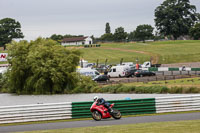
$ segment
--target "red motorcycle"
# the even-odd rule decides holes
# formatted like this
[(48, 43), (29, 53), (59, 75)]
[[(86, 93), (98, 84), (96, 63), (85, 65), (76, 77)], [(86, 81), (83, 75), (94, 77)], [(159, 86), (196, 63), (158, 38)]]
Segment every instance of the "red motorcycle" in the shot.
[(121, 114), (120, 111), (113, 109), (111, 108), (115, 105), (113, 104), (111, 104), (110, 107), (111, 110), (109, 114), (109, 112), (108, 109), (103, 106), (105, 105), (98, 105), (97, 102), (94, 102), (91, 107), (90, 110), (92, 112), (92, 116), (94, 120), (99, 121), (102, 119), (110, 118), (113, 117), (115, 119), (119, 119), (121, 118)]

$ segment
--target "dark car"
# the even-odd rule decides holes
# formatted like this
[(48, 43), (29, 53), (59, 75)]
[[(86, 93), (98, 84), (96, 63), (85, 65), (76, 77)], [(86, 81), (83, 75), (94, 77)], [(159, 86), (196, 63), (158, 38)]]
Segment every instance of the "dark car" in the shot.
[(153, 72), (145, 70), (137, 70), (135, 73), (136, 78), (137, 77), (149, 76), (153, 76), (157, 75)]
[(109, 79), (110, 78), (106, 75), (97, 75), (97, 76), (93, 78), (93, 80), (98, 82), (101, 81), (108, 81)]
[(130, 69), (125, 72), (125, 77), (134, 77), (134, 75), (137, 70), (138, 69)]

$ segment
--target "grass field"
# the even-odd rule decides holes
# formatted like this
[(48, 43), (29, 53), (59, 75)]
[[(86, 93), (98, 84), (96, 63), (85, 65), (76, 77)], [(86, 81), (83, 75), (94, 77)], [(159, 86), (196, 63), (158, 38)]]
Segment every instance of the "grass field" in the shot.
[(186, 40), (182, 41), (160, 41), (156, 42), (140, 43), (107, 43), (101, 44), (101, 47), (95, 48), (86, 48), (80, 49), (83, 53), (83, 58), (89, 61), (90, 62), (95, 62), (98, 58), (101, 63), (105, 63), (104, 62), (107, 57), (109, 63), (119, 63), (120, 59), (123, 58), (125, 62), (126, 61), (130, 61), (135, 62), (136, 59), (139, 58), (139, 62), (142, 63), (147, 60), (151, 60), (150, 59), (151, 56), (155, 62), (156, 63), (164, 63), (166, 64), (171, 63), (192, 62), (199, 62), (200, 60), (200, 40)]
[(189, 121), (185, 121), (167, 122), (159, 122), (149, 123), (133, 124), (123, 125), (105, 126), (92, 127), (76, 128), (70, 128), (64, 129), (50, 130), (38, 131), (22, 132), (19, 133), (199, 133), (200, 131), (200, 120), (193, 120)]
[(107, 58), (108, 60), (108, 62), (112, 64), (112, 63), (116, 64), (114, 63), (120, 63), (120, 59), (123, 58), (125, 63), (126, 62), (131, 61), (131, 62), (136, 61), (134, 60), (138, 57), (141, 57), (144, 61), (147, 60), (148, 60), (151, 58), (147, 55), (146, 55), (139, 53), (128, 52), (124, 51), (114, 50), (98, 48), (86, 48), (88, 49), (84, 48), (86, 49), (81, 49), (81, 50), (83, 54), (83, 58), (89, 61), (90, 62), (96, 62), (98, 58), (99, 60), (99, 62), (104, 63)]

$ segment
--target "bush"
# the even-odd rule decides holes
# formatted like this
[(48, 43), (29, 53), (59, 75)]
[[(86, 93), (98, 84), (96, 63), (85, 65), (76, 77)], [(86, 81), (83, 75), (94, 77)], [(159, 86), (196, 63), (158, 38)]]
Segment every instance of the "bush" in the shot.
[(91, 77), (90, 77), (79, 75), (80, 82), (79, 80), (77, 87), (70, 92), (73, 93), (89, 93), (94, 92), (98, 89), (97, 84), (97, 83), (91, 80)]
[(8, 78), (7, 80), (7, 75), (5, 72), (4, 74), (0, 74), (0, 92), (4, 93), (8, 93), (9, 92), (8, 85), (8, 81), (7, 83)]
[(200, 89), (195, 87), (190, 87), (186, 89), (185, 88), (185, 93), (200, 93)]
[(116, 85), (108, 86), (102, 88), (102, 92), (105, 93), (107, 92), (112, 93), (118, 93), (118, 91), (119, 93), (118, 88), (120, 88), (124, 85), (121, 84)]
[(173, 93), (171, 94), (176, 93), (183, 93), (183, 88), (181, 87), (175, 87), (177, 86), (170, 88), (169, 93)]

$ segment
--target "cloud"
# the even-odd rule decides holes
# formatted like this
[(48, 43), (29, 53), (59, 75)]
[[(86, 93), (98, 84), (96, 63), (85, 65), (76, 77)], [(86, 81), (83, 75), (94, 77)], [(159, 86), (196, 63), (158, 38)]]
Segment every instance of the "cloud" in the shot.
[[(34, 39), (39, 36), (47, 37), (55, 33), (58, 34), (78, 34), (101, 36), (104, 32), (106, 22), (110, 23), (112, 31), (114, 32), (114, 29), (120, 26), (124, 27), (127, 32), (129, 32), (135, 29), (137, 25), (142, 24), (150, 24), (154, 27), (154, 12), (155, 8), (161, 4), (165, 0), (94, 0), (33, 0), (0, 0), (0, 13), (1, 19), (6, 17), (10, 17), (15, 19), (20, 22), (22, 26), (22, 30), (25, 35), (25, 39)], [(197, 9), (200, 9), (200, 1), (192, 0), (192, 4), (198, 5)]]

